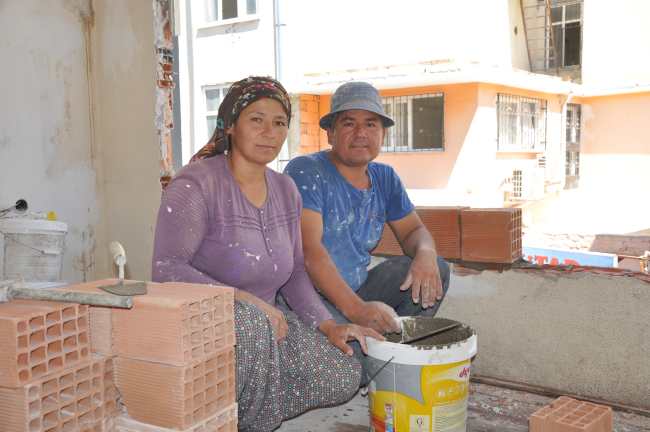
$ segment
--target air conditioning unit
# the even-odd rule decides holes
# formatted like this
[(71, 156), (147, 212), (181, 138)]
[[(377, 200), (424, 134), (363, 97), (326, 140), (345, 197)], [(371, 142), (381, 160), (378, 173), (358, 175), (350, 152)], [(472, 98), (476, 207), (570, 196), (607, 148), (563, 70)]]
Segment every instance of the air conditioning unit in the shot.
[(516, 200), (526, 200), (524, 201), (541, 200), (544, 198), (544, 188), (545, 182), (543, 169), (537, 167), (533, 168), (526, 168), (519, 170), (513, 170), (512, 183), (511, 199)]
[(543, 170), (543, 177), (547, 183), (555, 183), (561, 181), (561, 175), (564, 168), (562, 165), (562, 159), (558, 156), (550, 155), (545, 154), (545, 155), (537, 155), (538, 167)]

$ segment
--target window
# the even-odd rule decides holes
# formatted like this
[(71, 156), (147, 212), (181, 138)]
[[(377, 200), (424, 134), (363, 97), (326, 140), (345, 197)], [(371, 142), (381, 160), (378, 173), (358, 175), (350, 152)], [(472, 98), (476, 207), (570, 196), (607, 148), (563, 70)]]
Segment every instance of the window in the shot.
[(580, 164), (580, 139), (581, 117), (581, 106), (578, 104), (568, 104), (566, 110), (566, 169), (565, 174), (566, 176), (565, 189), (570, 189), (578, 187)]
[(253, 15), (257, 14), (257, 0), (206, 0), (206, 7), (205, 12), (206, 22), (220, 21), (238, 18), (247, 15)]
[[(579, 66), (581, 62), (582, 12), (582, 1), (578, 2), (568, 2), (551, 6), (551, 22), (553, 26), (553, 32), (558, 62), (558, 67)], [(554, 68), (555, 66), (554, 60), (549, 60), (549, 67)], [(546, 56), (553, 57), (552, 50), (548, 50)]]
[(530, 151), (541, 152), (545, 150), (546, 138), (546, 123), (547, 101), (543, 100), (501, 93), (497, 94), (497, 125), (498, 129), (497, 146), (498, 151)]
[(207, 128), (206, 143), (210, 138), (216, 129), (217, 123), (218, 108), (223, 98), (227, 93), (230, 85), (225, 86), (213, 87), (204, 87), (203, 89), (206, 100), (206, 120)]
[(384, 111), (395, 121), (395, 125), (387, 130), (382, 152), (427, 152), (444, 150), (444, 100), (443, 93), (382, 98)]

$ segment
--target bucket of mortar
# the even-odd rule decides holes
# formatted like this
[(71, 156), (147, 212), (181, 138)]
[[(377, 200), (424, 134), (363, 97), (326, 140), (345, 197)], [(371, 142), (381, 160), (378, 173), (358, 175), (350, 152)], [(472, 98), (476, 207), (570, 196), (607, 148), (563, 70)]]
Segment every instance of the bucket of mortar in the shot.
[[(385, 343), (368, 337), (368, 375), (373, 378), (369, 384), (370, 432), (466, 432), (466, 424), (471, 358), (477, 353), (477, 337), (474, 330), (462, 323), (454, 329), (407, 344), (399, 344), (392, 342), (401, 340), (401, 335), (388, 335)], [(418, 328), (431, 330), (454, 324), (458, 321), (440, 318), (414, 317), (404, 320), (405, 325), (412, 325), (417, 330), (408, 332), (415, 335)]]

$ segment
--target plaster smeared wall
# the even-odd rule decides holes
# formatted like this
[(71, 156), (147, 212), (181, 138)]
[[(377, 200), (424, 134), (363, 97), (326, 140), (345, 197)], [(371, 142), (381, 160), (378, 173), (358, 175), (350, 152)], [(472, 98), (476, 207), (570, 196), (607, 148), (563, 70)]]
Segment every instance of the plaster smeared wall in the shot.
[(26, 199), (32, 210), (55, 212), (58, 219), (69, 225), (63, 264), (62, 279), (71, 284), (95, 279), (104, 270), (96, 255), (97, 245), (103, 240), (102, 213), (102, 196), (98, 173), (100, 159), (93, 130), (94, 102), (91, 92), (90, 32), (93, 26), (93, 10), (90, 0), (67, 0), (44, 3), (36, 0), (6, 0), (0, 7), (0, 58), (4, 59), (0, 74), (0, 147), (0, 206), (9, 206), (20, 198)]
[(472, 373), (536, 385), (643, 406), (650, 407), (650, 394), (647, 390), (647, 384), (650, 380), (650, 364), (647, 360), (650, 354), (650, 292), (646, 283), (627, 278), (589, 275), (578, 277), (537, 276), (509, 271), (502, 273), (485, 271), (478, 275), (460, 277), (452, 274), (449, 291), (436, 316), (458, 320), (468, 324), (476, 330), (478, 338), (478, 351), (472, 366)]
[[(124, 246), (128, 260), (125, 270), (128, 278), (146, 280), (151, 279), (151, 261), (156, 218), (161, 196), (160, 173), (160, 142), (155, 123), (157, 65), (154, 44), (154, 1), (96, 0), (94, 4), (95, 14), (95, 26), (92, 33), (93, 43), (93, 61), (95, 65), (94, 87), (98, 110), (96, 122), (97, 137), (102, 158), (102, 181), (105, 201), (104, 212), (106, 223), (106, 241), (103, 248), (111, 241), (117, 240)], [(107, 276), (117, 276), (117, 268), (106, 256)]]

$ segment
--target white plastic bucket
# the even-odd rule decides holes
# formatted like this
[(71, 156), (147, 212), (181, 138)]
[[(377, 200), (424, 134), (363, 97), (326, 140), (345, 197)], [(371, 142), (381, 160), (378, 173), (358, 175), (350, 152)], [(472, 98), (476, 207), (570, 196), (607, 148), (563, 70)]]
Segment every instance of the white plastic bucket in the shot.
[[(369, 384), (370, 432), (466, 432), (467, 408), (471, 358), (477, 353), (477, 338), (474, 330), (462, 323), (459, 327), (439, 335), (440, 339), (433, 339), (434, 345), (415, 346), (388, 342), (380, 342), (368, 336), (368, 375), (373, 378)], [(456, 323), (452, 320), (433, 318), (415, 318), (422, 319), (435, 320), (441, 327)], [(440, 344), (434, 344), (438, 341), (445, 341)]]
[(0, 249), (0, 280), (24, 278), (26, 282), (60, 282), (61, 275), (62, 257), (65, 247), (64, 238), (69, 228), (64, 222), (22, 219), (0, 219)]

